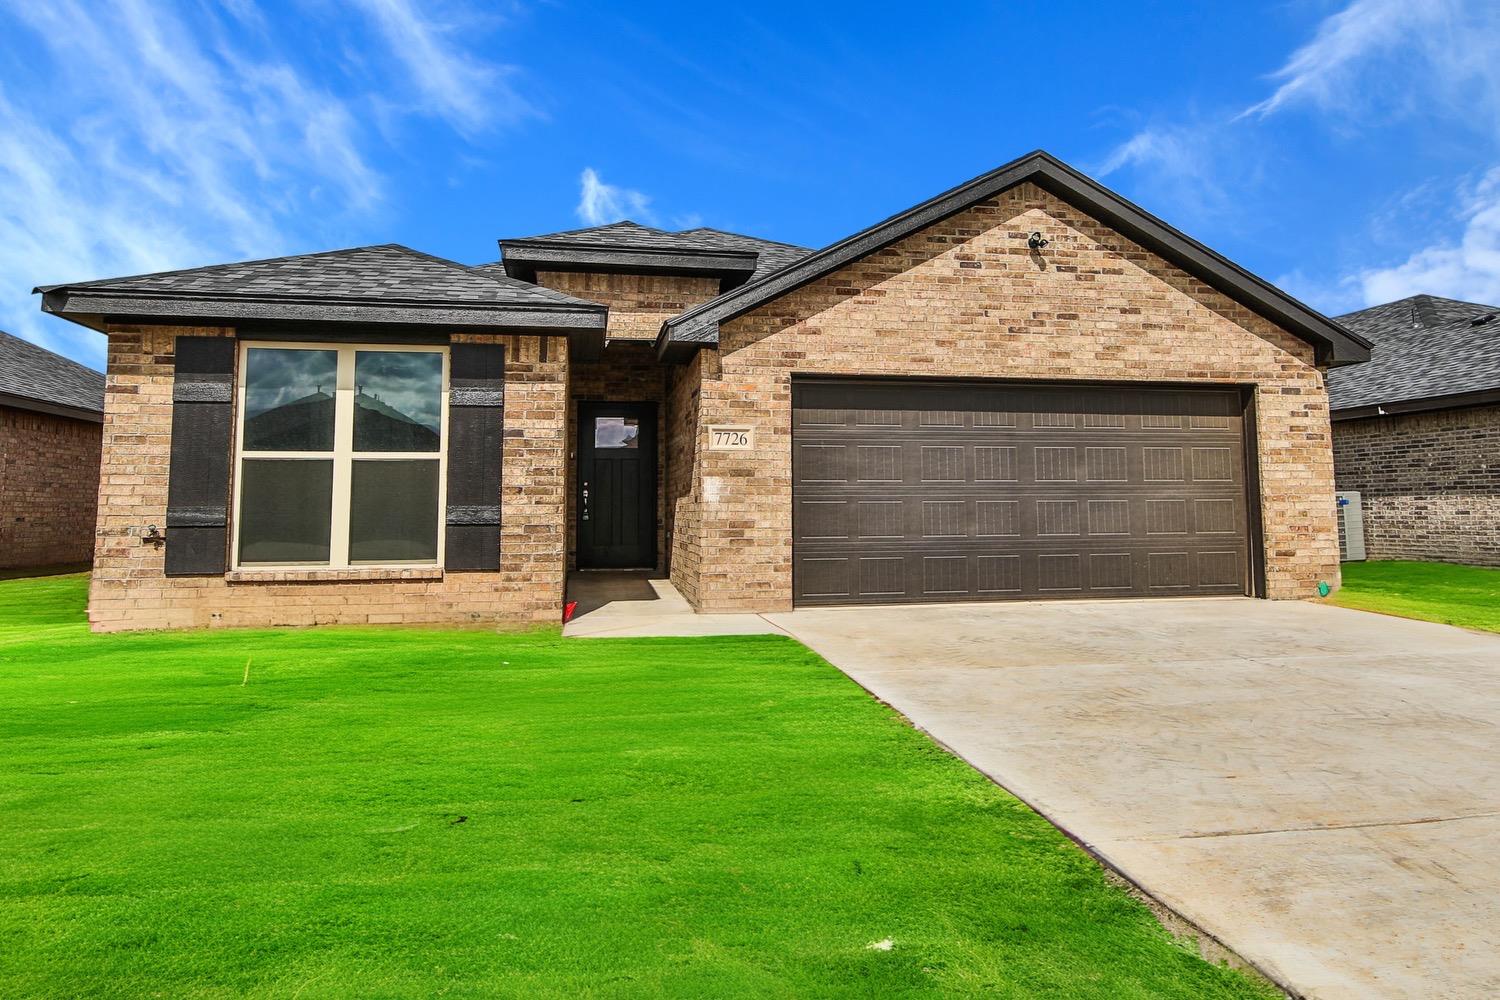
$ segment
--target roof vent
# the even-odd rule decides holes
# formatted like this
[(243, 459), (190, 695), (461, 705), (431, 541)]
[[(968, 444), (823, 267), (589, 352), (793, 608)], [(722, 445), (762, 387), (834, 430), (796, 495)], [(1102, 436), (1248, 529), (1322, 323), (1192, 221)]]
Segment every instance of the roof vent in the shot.
[(1471, 319), (1471, 326), (1476, 327), (1485, 325), (1496, 319), (1500, 313), (1492, 313)]

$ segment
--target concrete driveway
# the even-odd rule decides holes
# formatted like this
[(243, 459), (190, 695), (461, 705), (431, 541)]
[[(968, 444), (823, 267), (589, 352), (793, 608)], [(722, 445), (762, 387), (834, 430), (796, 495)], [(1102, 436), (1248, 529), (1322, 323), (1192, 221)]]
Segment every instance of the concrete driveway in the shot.
[(1150, 894), (1296, 992), (1315, 997), (1487, 997), (1500, 995), (1500, 637), (1306, 603), (1204, 599), (810, 610), (763, 616), (808, 645), (1083, 843)]

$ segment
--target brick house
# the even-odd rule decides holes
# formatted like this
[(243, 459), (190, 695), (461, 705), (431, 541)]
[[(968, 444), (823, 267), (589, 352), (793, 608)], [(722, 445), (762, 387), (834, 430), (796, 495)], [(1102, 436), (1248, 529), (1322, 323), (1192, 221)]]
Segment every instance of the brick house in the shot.
[(0, 571), (88, 564), (93, 555), (103, 416), (105, 375), (0, 330)]
[(1500, 566), (1500, 307), (1418, 294), (1340, 317), (1340, 323), (1373, 342), (1371, 362), (1332, 372), (1328, 380), (1332, 412), (1336, 481), (1339, 489), (1360, 492), (1368, 559), (1413, 559)]
[(632, 567), (660, 572), (700, 611), (756, 611), (812, 604), (1214, 594), (1301, 598), (1339, 574), (1325, 371), (1367, 358), (1366, 342), (1040, 151), (1017, 160), (818, 251), (707, 229), (670, 233), (628, 222), (500, 242), (501, 261), (469, 268), (392, 245), (43, 288), (43, 307), (109, 336), (107, 419), (91, 620), (96, 629), (398, 621), (557, 621), (570, 572)]

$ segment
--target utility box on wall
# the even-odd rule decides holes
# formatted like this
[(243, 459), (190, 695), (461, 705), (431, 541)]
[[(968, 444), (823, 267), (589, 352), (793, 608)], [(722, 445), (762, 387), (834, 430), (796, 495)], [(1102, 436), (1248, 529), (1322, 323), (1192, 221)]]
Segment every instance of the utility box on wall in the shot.
[(1338, 527), (1341, 561), (1366, 561), (1365, 539), (1362, 513), (1361, 494), (1357, 491), (1344, 491), (1336, 493), (1338, 516)]

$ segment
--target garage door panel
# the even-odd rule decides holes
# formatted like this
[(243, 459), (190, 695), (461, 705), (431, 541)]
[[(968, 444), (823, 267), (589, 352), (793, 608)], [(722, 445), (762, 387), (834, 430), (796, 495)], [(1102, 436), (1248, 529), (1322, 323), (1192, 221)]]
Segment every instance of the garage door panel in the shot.
[(948, 384), (800, 383), (793, 387), (794, 587), (798, 604), (984, 600), (1030, 597), (1171, 595), (1246, 592), (1249, 572), (1244, 450), (1237, 390), (1107, 389)]

